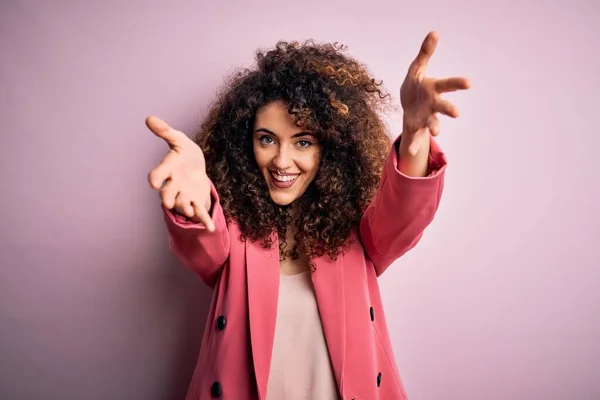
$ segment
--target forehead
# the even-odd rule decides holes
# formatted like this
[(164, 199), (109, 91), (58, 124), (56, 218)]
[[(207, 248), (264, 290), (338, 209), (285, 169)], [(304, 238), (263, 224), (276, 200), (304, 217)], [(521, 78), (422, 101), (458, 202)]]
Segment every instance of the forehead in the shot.
[(265, 128), (279, 136), (290, 136), (303, 131), (302, 127), (296, 126), (293, 117), (289, 114), (287, 106), (283, 101), (275, 101), (265, 105), (258, 110), (255, 120), (254, 129)]

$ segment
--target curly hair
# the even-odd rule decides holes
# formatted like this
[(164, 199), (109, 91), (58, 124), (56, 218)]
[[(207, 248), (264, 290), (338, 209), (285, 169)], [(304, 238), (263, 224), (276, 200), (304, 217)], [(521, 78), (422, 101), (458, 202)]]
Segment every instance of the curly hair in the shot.
[[(274, 233), (278, 233), (282, 259), (286, 245), (286, 230), (292, 222), (295, 227), (295, 247), (284, 254), (297, 258), (301, 254), (314, 269), (313, 258), (327, 254), (334, 260), (351, 241), (353, 229), (357, 227), (364, 211), (377, 191), (384, 163), (392, 143), (378, 112), (386, 110), (388, 96), (381, 81), (376, 81), (365, 66), (346, 54), (346, 46), (336, 44), (318, 44), (310, 40), (303, 43), (279, 41), (273, 50), (256, 52), (256, 68), (242, 70), (229, 77), (201, 125), (195, 141), (204, 150), (208, 174), (219, 194), (226, 219), (239, 225), (242, 240), (260, 241), (266, 249), (272, 246)], [(292, 221), (288, 206), (280, 206), (271, 201), (266, 183), (253, 156), (252, 132), (257, 111), (264, 105), (276, 100), (284, 102), (296, 125), (306, 128), (313, 132), (321, 145), (320, 163), (316, 177), (306, 191), (294, 204), (299, 216)]]

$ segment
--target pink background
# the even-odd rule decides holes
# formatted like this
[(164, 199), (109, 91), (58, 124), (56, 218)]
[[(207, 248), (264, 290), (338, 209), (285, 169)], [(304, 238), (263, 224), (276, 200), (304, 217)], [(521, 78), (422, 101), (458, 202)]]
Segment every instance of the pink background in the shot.
[[(250, 64), (256, 47), (273, 45), (278, 39), (314, 39), (343, 42), (382, 79), (395, 96), (405, 72), (428, 29), (438, 30), (441, 40), (428, 72), (435, 76), (464, 75), (472, 79), (472, 91), (451, 97), (463, 113), (457, 121), (443, 120), (441, 142), (449, 158), (446, 189), (439, 214), (420, 244), (383, 276), (381, 284), (399, 367), (411, 400), (583, 400), (600, 399), (600, 182), (596, 170), (600, 46), (599, 7), (595, 1), (430, 2), (368, 1), (361, 2), (309, 0), (293, 2), (255, 0), (232, 2), (119, 2), (3, 1), (0, 6), (0, 163), (2, 179), (0, 215), (0, 399), (181, 400), (195, 362), (210, 293), (169, 254), (157, 194), (147, 186), (146, 175), (167, 148), (143, 127), (145, 115), (156, 114), (191, 134), (224, 76), (235, 66)], [(389, 116), (390, 126), (398, 133), (400, 114)]]

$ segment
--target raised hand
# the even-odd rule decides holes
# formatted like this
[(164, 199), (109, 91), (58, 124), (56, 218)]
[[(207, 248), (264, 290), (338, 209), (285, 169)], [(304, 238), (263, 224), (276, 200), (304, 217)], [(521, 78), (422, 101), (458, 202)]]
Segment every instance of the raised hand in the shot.
[(441, 98), (441, 94), (454, 91), (467, 89), (471, 86), (467, 78), (455, 77), (443, 79), (430, 78), (425, 76), (427, 64), (435, 50), (438, 40), (436, 32), (430, 32), (426, 37), (417, 56), (410, 66), (408, 72), (400, 90), (401, 103), (404, 111), (403, 124), (403, 140), (410, 141), (408, 149), (410, 155), (415, 155), (425, 140), (429, 139), (429, 134), (436, 136), (440, 132), (438, 113), (454, 118), (459, 116), (457, 108), (450, 102)]
[(206, 173), (204, 156), (200, 147), (189, 138), (185, 133), (175, 130), (159, 118), (151, 116), (146, 119), (146, 126), (157, 136), (166, 141), (169, 146), (170, 150), (159, 165), (150, 172), (148, 177), (150, 186), (160, 192), (162, 204), (169, 209), (173, 209), (178, 213), (187, 217), (196, 222), (202, 222), (210, 232), (215, 230), (214, 224), (210, 217), (211, 199), (210, 184)]

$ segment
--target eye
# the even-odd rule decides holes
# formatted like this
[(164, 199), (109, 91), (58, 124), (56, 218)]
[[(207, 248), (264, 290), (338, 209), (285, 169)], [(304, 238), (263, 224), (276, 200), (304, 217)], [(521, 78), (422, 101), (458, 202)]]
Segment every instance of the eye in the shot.
[(265, 145), (270, 145), (274, 143), (274, 142), (273, 138), (267, 135), (263, 135), (265, 136), (261, 136), (259, 139), (260, 142)]
[(307, 140), (299, 140), (297, 143), (297, 145), (301, 148), (307, 148), (311, 146), (312, 146), (313, 143)]

